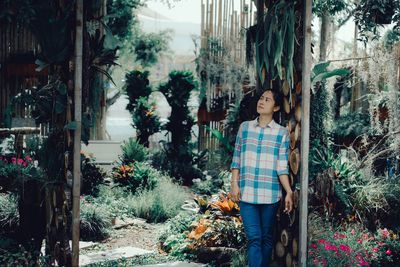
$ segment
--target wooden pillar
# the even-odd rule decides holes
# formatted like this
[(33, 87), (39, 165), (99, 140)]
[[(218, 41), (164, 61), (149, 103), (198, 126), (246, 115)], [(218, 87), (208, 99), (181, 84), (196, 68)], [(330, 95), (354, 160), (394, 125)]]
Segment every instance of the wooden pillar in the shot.
[(79, 245), (80, 223), (80, 179), (81, 157), (80, 153), (81, 147), (81, 126), (82, 104), (82, 69), (83, 47), (83, 0), (77, 0), (76, 5), (76, 21), (75, 54), (74, 81), (74, 119), (77, 123), (77, 127), (74, 131), (73, 163), (73, 207), (72, 230), (72, 266), (77, 267), (79, 266)]
[(308, 168), (309, 152), (310, 104), (310, 88), (311, 54), (311, 20), (312, 0), (304, 0), (303, 25), (304, 36), (303, 43), (302, 68), (302, 109), (301, 132), (301, 155), (300, 178), (300, 215), (299, 238), (299, 265), (304, 267), (307, 266), (307, 234), (308, 212), (308, 186), (309, 172)]

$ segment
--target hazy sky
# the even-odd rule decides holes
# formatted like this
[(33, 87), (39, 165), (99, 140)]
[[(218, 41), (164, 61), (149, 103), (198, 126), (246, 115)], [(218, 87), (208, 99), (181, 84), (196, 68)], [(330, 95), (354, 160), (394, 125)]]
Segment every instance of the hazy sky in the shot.
[[(172, 20), (179, 22), (184, 22), (201, 23), (201, 0), (169, 0), (173, 8), (169, 8), (167, 4), (163, 3), (168, 0), (147, 0), (146, 3), (149, 8)], [(234, 6), (237, 10), (240, 6), (240, 0), (234, 0)], [(249, 0), (244, 1), (248, 4), (251, 1)], [(206, 0), (203, 1), (206, 3)], [(208, 2), (211, 3), (211, 1)]]

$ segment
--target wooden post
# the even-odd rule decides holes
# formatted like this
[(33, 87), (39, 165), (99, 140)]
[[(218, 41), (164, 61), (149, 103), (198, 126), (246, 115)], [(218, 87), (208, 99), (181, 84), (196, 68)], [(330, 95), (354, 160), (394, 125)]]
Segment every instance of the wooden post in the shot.
[[(262, 22), (263, 24), (264, 6), (264, 0), (257, 0), (257, 25), (261, 25)], [(262, 89), (261, 78), (262, 77), (257, 77), (256, 89), (256, 93), (260, 93)]]
[(81, 147), (81, 131), (82, 97), (82, 74), (83, 42), (83, 0), (77, 0), (76, 5), (76, 27), (75, 50), (74, 91), (74, 119), (77, 123), (77, 127), (74, 131), (73, 165), (73, 207), (72, 230), (72, 266), (77, 267), (79, 266), (79, 242), (80, 218), (79, 214), (80, 206), (80, 177), (81, 157), (80, 153)]
[(309, 121), (310, 113), (310, 88), (311, 54), (311, 14), (312, 0), (305, 0), (304, 5), (303, 20), (304, 22), (303, 27), (304, 37), (303, 41), (302, 66), (302, 102), (301, 139), (301, 155), (300, 178), (300, 203), (299, 248), (299, 265), (305, 267), (307, 264), (307, 234), (308, 212), (308, 184), (309, 174), (308, 170), (309, 150), (309, 129), (310, 125)]

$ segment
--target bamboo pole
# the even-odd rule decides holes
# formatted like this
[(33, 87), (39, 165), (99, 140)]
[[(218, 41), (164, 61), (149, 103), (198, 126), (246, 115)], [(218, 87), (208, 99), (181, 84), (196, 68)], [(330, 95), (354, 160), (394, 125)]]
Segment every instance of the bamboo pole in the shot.
[(77, 267), (79, 266), (79, 242), (80, 218), (79, 214), (80, 206), (80, 175), (81, 157), (80, 153), (81, 147), (81, 130), (82, 96), (82, 69), (83, 47), (83, 0), (77, 0), (76, 5), (76, 27), (75, 50), (74, 91), (74, 118), (77, 123), (77, 127), (74, 131), (73, 166), (73, 209), (72, 232), (72, 266)]
[(219, 4), (218, 17), (218, 34), (219, 36), (222, 35), (222, 28), (221, 30), (222, 24), (221, 26), (222, 22), (222, 4), (223, 0), (219, 0)]
[(203, 48), (203, 43), (204, 43), (203, 39), (205, 35), (204, 24), (204, 19), (205, 13), (204, 15), (205, 9), (204, 4), (204, 0), (202, 0), (201, 3), (201, 30), (200, 39), (201, 37), (200, 42), (200, 47)]
[(305, 0), (304, 5), (303, 22), (304, 20), (303, 29), (304, 35), (302, 57), (302, 102), (302, 115), (303, 117), (301, 121), (301, 154), (300, 177), (300, 205), (299, 246), (299, 266), (305, 267), (307, 264), (307, 244), (308, 202), (308, 186), (309, 172), (308, 167), (309, 153), (310, 107), (310, 79), (311, 61), (310, 63), (311, 55), (311, 18), (312, 0)]

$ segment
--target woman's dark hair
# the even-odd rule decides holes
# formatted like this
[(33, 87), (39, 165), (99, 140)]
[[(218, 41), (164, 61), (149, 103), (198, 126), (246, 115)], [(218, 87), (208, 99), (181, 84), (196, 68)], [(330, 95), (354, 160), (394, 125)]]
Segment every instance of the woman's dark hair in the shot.
[(282, 107), (283, 97), (283, 95), (281, 91), (276, 89), (274, 89), (270, 88), (272, 89), (267, 89), (262, 92), (259, 96), (260, 98), (261, 96), (261, 95), (268, 91), (272, 91), (270, 92), (272, 93), (275, 104), (275, 106), (277, 106)]

